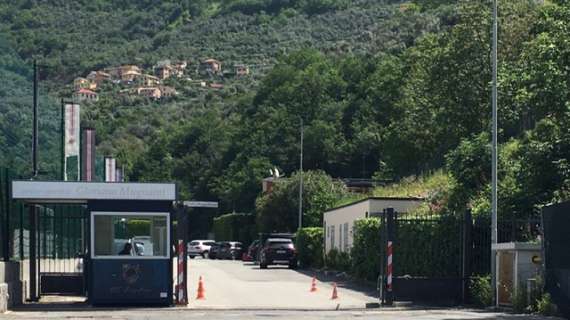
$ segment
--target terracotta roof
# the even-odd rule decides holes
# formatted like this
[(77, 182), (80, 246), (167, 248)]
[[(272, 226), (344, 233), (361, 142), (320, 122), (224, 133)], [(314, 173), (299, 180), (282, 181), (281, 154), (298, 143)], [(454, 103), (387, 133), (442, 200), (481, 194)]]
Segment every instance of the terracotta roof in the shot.
[(77, 93), (81, 94), (85, 94), (96, 95), (98, 94), (93, 91), (89, 90), (90, 89), (81, 88), (81, 89), (77, 91)]

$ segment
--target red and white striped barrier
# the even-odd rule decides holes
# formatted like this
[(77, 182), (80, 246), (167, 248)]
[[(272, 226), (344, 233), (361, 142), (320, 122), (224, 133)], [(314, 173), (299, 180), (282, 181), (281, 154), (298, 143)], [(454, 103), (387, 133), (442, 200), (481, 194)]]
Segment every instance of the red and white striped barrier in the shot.
[(393, 257), (392, 250), (392, 241), (388, 241), (387, 250), (387, 257), (388, 255), (387, 262), (387, 291), (391, 292), (392, 290), (392, 278), (393, 274), (392, 263), (392, 255)]
[(177, 286), (176, 284), (177, 292), (177, 300), (178, 298), (177, 304), (187, 304), (187, 298), (185, 294), (186, 290), (185, 289), (186, 286), (184, 280), (185, 273), (186, 271), (184, 267), (184, 260), (186, 251), (184, 247), (184, 241), (179, 239), (178, 248), (178, 267)]

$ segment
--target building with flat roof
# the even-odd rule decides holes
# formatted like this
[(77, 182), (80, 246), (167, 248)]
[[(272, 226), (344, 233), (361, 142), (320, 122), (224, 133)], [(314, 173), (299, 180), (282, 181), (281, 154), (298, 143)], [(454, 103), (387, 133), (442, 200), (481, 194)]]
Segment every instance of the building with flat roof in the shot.
[(323, 221), (323, 225), (325, 236), (325, 252), (327, 253), (333, 249), (343, 252), (349, 252), (353, 244), (353, 231), (356, 220), (370, 217), (375, 214), (383, 212), (386, 208), (392, 208), (397, 212), (401, 213), (408, 212), (415, 209), (425, 202), (424, 198), (404, 197), (371, 197), (345, 205), (327, 210), (324, 214)]

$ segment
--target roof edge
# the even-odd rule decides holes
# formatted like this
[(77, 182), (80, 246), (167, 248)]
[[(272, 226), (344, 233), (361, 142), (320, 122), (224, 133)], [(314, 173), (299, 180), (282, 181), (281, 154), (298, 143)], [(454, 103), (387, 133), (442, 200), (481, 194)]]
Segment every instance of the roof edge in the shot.
[(425, 201), (426, 199), (427, 198), (419, 197), (376, 197), (372, 196), (346, 204), (328, 209), (323, 213), (325, 213), (329, 212), (343, 208), (361, 203), (365, 201), (372, 200), (382, 200), (391, 201), (389, 200), (396, 201)]

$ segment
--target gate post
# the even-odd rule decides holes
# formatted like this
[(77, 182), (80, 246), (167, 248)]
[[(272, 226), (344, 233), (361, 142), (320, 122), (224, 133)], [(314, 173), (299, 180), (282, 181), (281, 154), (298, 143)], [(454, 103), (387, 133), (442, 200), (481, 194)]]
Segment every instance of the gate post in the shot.
[(30, 224), (29, 237), (29, 255), (30, 259), (29, 266), (30, 290), (30, 301), (39, 301), (37, 286), (37, 264), (38, 260), (37, 251), (37, 241), (36, 237), (37, 233), (37, 210), (36, 206), (32, 204), (33, 205), (29, 205)]
[(176, 243), (178, 256), (177, 263), (177, 277), (176, 290), (177, 304), (182, 305), (188, 304), (187, 279), (187, 246), (188, 226), (188, 219), (185, 208), (181, 202), (176, 210), (177, 216), (177, 226), (176, 231), (178, 240)]
[(386, 245), (387, 251), (386, 250), (387, 261), (386, 274), (387, 278), (386, 289), (386, 298), (385, 305), (392, 306), (394, 301), (393, 288), (393, 246), (395, 239), (394, 209), (389, 207), (386, 211), (387, 220), (386, 227), (387, 241)]
[(466, 304), (468, 300), (468, 283), (471, 273), (470, 267), (471, 263), (472, 247), (472, 231), (473, 227), (472, 214), (471, 209), (467, 209), (464, 214), (463, 229), (463, 236), (462, 243), (463, 241), (462, 252), (462, 303)]

